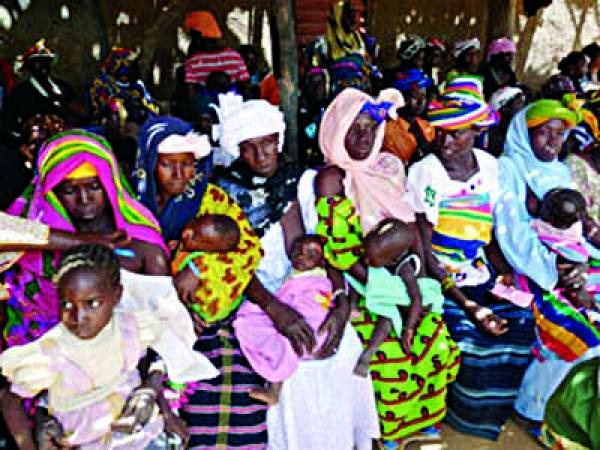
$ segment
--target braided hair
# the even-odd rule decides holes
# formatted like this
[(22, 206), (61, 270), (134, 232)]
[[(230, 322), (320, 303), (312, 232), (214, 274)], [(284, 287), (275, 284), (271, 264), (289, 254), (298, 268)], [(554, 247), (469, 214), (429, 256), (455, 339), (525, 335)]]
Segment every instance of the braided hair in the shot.
[(107, 247), (99, 244), (84, 244), (73, 248), (64, 253), (62, 257), (56, 274), (54, 278), (54, 282), (57, 286), (65, 276), (77, 270), (85, 269), (92, 272), (104, 271), (103, 281), (108, 286), (117, 286), (120, 282), (120, 265), (117, 257), (113, 251)]

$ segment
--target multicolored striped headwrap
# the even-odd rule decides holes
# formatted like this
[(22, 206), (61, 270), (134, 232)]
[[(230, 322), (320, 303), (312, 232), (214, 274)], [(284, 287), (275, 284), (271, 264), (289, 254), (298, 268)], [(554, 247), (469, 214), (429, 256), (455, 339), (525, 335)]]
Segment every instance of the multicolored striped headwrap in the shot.
[(495, 125), (499, 122), (499, 115), (484, 99), (481, 78), (474, 76), (459, 76), (448, 83), (439, 100), (430, 103), (428, 114), (428, 119), (432, 126), (448, 130), (454, 130), (474, 127), (485, 128)]
[(560, 119), (569, 127), (573, 127), (577, 125), (581, 118), (577, 112), (569, 108), (559, 101), (547, 99), (541, 99), (532, 103), (527, 110), (526, 115), (526, 123), (528, 128), (533, 128), (544, 124), (551, 120)]
[(125, 231), (130, 238), (158, 245), (167, 251), (160, 232), (160, 227), (157, 221), (147, 209), (133, 197), (127, 182), (120, 172), (117, 162), (109, 144), (104, 138), (83, 130), (69, 130), (57, 134), (47, 141), (40, 151), (37, 168), (39, 174), (28, 215), (31, 218), (43, 217), (43, 222), (54, 228), (69, 231), (75, 231), (67, 212), (54, 192), (54, 188), (63, 181), (74, 171), (84, 165), (93, 166), (105, 192), (113, 211), (116, 228)]

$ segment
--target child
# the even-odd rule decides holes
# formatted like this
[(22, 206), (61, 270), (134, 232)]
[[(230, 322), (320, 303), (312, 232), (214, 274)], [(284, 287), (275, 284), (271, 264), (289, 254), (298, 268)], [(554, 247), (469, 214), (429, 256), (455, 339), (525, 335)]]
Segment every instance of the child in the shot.
[[(242, 350), (254, 370), (271, 384), (264, 390), (255, 389), (249, 393), (252, 397), (273, 405), (278, 402), (282, 381), (290, 377), (295, 371), (299, 362), (299, 358), (287, 339), (277, 332), (270, 318), (256, 305), (246, 301), (241, 306), (233, 323), (234, 328)], [(332, 284), (327, 275), (322, 239), (314, 235), (306, 235), (298, 238), (292, 244), (290, 255), (293, 273), (275, 294), (280, 301), (292, 307), (302, 315), (317, 337), (317, 344), (312, 354), (317, 354), (327, 335), (319, 335), (318, 331), (336, 297), (342, 294), (342, 289), (332, 294)], [(303, 358), (310, 359), (312, 355), (305, 354)]]
[[(172, 269), (177, 277), (184, 276), (187, 287), (179, 292), (181, 298), (201, 321), (195, 320), (197, 327), (210, 324), (227, 318), (240, 304), (243, 298), (242, 293), (253, 276), (262, 254), (261, 248), (249, 239), (241, 239), (241, 231), (238, 224), (231, 215), (221, 214), (202, 214), (188, 223), (182, 233), (181, 244), (172, 264)], [(245, 230), (254, 235), (253, 230)]]
[[(165, 367), (171, 380), (181, 383), (215, 377), (219, 373), (206, 358), (192, 350), (195, 339), (192, 323), (177, 297), (170, 278), (142, 276), (120, 270), (118, 259), (112, 250), (95, 243), (77, 247), (65, 253), (61, 261), (55, 278), (61, 303), (60, 323), (34, 342), (6, 350), (0, 357), (2, 372), (12, 384), (10, 390), (22, 397), (29, 398), (48, 390), (48, 408), (57, 420), (54, 435), (55, 444), (83, 449), (110, 448), (143, 449), (162, 432), (168, 413), (159, 416), (156, 402), (161, 386), (155, 381), (162, 379)], [(137, 365), (150, 347), (164, 359), (152, 364), (143, 382)]]
[[(414, 232), (408, 225), (396, 219), (385, 219), (367, 234), (364, 240), (364, 251), (363, 264), (354, 268), (353, 273), (358, 279), (349, 277), (349, 281), (356, 290), (366, 298), (366, 309), (378, 316), (377, 324), (370, 340), (360, 357), (355, 367), (354, 373), (363, 377), (368, 376), (371, 359), (393, 328), (398, 336), (401, 336), (401, 345), (405, 354), (410, 354), (417, 326), (424, 312), (424, 301), (433, 312), (441, 313), (443, 301), (440, 284), (432, 279), (422, 277), (420, 257), (412, 251), (415, 246)], [(404, 326), (403, 316), (407, 318)]]

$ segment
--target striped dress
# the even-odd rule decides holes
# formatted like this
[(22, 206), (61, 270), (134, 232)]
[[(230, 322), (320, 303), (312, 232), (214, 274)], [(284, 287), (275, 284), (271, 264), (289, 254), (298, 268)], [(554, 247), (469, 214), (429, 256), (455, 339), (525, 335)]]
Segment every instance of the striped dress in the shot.
[(531, 358), (531, 348), (535, 338), (533, 317), (530, 310), (520, 308), (508, 303), (496, 303), (489, 292), (494, 284), (494, 275), (486, 260), (483, 247), (491, 241), (493, 225), (493, 206), (497, 196), (497, 162), (492, 156), (478, 149), (473, 149), (480, 171), (465, 182), (452, 180), (436, 156), (431, 154), (411, 167), (408, 178), (408, 186), (415, 210), (424, 214), (433, 227), (432, 246), (433, 253), (467, 296), (507, 320), (509, 332), (499, 337), (495, 337), (480, 330), (454, 301), (447, 299), (444, 305), (444, 319), (452, 337), (456, 341), (461, 352), (462, 360), (457, 379), (449, 388), (447, 421), (459, 431), (492, 439), (497, 438), (505, 421), (510, 417), (522, 378)]

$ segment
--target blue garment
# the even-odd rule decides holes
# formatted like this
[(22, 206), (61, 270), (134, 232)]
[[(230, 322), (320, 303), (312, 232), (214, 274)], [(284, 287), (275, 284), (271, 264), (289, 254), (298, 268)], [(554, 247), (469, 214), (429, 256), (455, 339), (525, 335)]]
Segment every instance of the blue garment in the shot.
[(158, 146), (164, 139), (173, 134), (185, 135), (193, 130), (191, 125), (177, 118), (168, 116), (160, 116), (149, 120), (145, 123), (140, 132), (140, 151), (135, 176), (135, 187), (141, 201), (158, 219), (162, 229), (163, 236), (167, 242), (178, 239), (187, 223), (197, 215), (212, 171), (212, 156), (210, 155), (196, 162), (196, 175), (183, 193), (168, 200), (165, 206), (159, 211), (157, 200), (157, 189), (155, 173), (158, 156)]
[(495, 234), (503, 254), (511, 266), (519, 273), (524, 274), (545, 290), (552, 290), (558, 281), (556, 262), (557, 256), (538, 240), (536, 233), (530, 227), (531, 218), (526, 205), (528, 187), (540, 201), (548, 191), (555, 188), (573, 188), (568, 168), (556, 159), (551, 162), (543, 162), (537, 159), (530, 144), (529, 131), (526, 124), (526, 109), (514, 116), (509, 127), (504, 152), (499, 161), (499, 184), (501, 192), (494, 209)]

